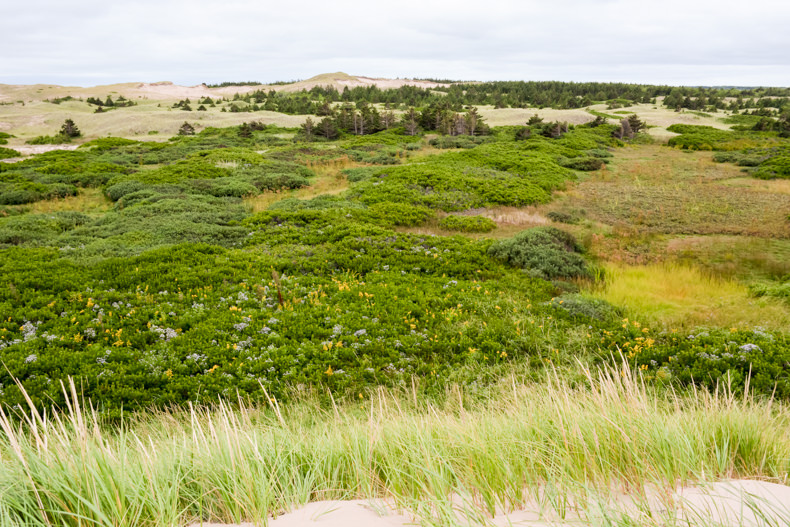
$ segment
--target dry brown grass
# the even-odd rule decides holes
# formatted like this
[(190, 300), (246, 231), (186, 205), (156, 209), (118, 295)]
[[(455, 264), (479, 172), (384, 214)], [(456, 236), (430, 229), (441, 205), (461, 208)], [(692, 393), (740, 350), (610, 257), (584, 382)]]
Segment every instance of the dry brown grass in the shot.
[(362, 164), (355, 162), (346, 157), (320, 162), (308, 163), (309, 167), (316, 173), (316, 177), (308, 187), (287, 191), (267, 192), (244, 200), (252, 212), (260, 212), (268, 209), (273, 203), (287, 198), (310, 199), (323, 194), (339, 194), (349, 188), (349, 182), (341, 170), (362, 166)]
[(759, 184), (745, 186), (738, 192), (734, 192), (729, 181), (743, 176), (737, 166), (712, 162), (711, 153), (688, 153), (655, 145), (619, 149), (615, 159), (607, 169), (594, 174), (562, 195), (562, 199), (546, 207), (547, 210), (584, 210), (588, 219), (613, 226), (620, 235), (630, 237), (652, 234), (667, 234), (746, 235), (771, 238), (790, 238), (790, 224), (787, 220), (787, 212), (790, 208), (790, 197)]
[(23, 207), (33, 213), (44, 213), (68, 211), (73, 211), (82, 212), (88, 214), (104, 212), (108, 210), (112, 207), (112, 201), (104, 195), (100, 189), (91, 188), (81, 189), (78, 195), (65, 198), (39, 201)]

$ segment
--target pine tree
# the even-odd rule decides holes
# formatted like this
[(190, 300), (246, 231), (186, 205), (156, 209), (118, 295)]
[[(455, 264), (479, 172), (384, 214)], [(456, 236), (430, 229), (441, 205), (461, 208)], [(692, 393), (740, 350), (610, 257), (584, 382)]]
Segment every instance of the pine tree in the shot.
[(314, 132), (313, 131), (315, 125), (311, 117), (307, 117), (307, 118), (301, 127), (304, 137), (306, 141), (312, 141)]
[(185, 121), (181, 126), (178, 131), (178, 135), (184, 136), (188, 136), (195, 135), (195, 130), (193, 126), (187, 122)]
[(60, 134), (66, 136), (70, 138), (78, 137), (82, 136), (80, 131), (72, 119), (66, 119), (64, 123), (61, 128)]

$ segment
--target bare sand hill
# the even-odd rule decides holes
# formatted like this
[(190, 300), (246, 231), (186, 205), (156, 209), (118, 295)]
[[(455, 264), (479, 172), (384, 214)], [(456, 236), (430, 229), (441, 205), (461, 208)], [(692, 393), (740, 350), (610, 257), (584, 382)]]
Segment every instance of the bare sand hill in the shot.
[[(596, 525), (605, 518), (601, 505), (606, 508), (610, 519), (620, 515), (630, 518), (636, 524), (662, 525), (662, 521), (680, 525), (719, 525), (751, 527), (761, 525), (790, 525), (790, 487), (767, 482), (748, 480), (733, 480), (680, 488), (668, 495), (655, 491), (638, 500), (626, 494), (617, 495), (606, 503), (590, 503), (586, 513), (569, 509), (563, 518), (551, 513), (542, 513), (537, 503), (523, 510), (500, 514), (485, 519), (485, 526), (563, 527)], [(269, 521), (269, 527), (303, 527), (313, 525), (324, 527), (397, 527), (420, 524), (417, 519), (381, 500), (349, 500), (312, 502)], [(189, 527), (253, 527), (253, 523), (231, 524), (194, 524)], [(458, 512), (458, 525), (483, 525), (480, 521)]]
[(375, 78), (349, 75), (341, 72), (318, 75), (309, 79), (295, 82), (290, 84), (242, 86), (233, 86), (210, 88), (203, 84), (192, 86), (180, 86), (168, 81), (148, 83), (135, 82), (87, 87), (62, 86), (46, 84), (26, 85), (16, 85), (0, 84), (0, 102), (10, 102), (22, 100), (28, 102), (68, 96), (76, 97), (105, 97), (109, 94), (117, 94), (132, 99), (142, 98), (160, 100), (177, 100), (186, 98), (217, 97), (231, 96), (237, 93), (242, 94), (262, 89), (291, 92), (311, 89), (316, 86), (332, 86), (338, 89), (369, 86), (377, 86), (383, 89), (398, 88), (405, 85), (412, 85), (427, 88), (434, 88), (448, 85), (424, 80)]

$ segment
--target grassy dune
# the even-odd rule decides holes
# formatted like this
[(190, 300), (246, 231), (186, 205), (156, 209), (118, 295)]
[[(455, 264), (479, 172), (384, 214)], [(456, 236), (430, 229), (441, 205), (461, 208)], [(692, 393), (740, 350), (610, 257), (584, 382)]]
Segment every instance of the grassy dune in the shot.
[[(625, 490), (641, 504), (648, 487), (671, 489), (680, 484), (713, 479), (743, 477), (780, 481), (787, 477), (790, 429), (787, 408), (780, 404), (736, 397), (724, 388), (718, 393), (662, 394), (647, 388), (632, 371), (616, 369), (586, 373), (585, 381), (572, 385), (549, 374), (540, 384), (520, 384), (514, 378), (493, 389), (487, 399), (470, 402), (459, 387), (449, 387), (443, 399), (429, 404), (405, 392), (366, 391), (356, 405), (320, 408), (308, 399), (282, 407), (274, 398), (269, 409), (254, 409), (240, 402), (220, 402), (217, 406), (134, 416), (119, 429), (104, 429), (88, 406), (81, 404), (74, 385), (64, 388), (70, 393), (68, 409), (40, 415), (32, 409), (15, 416), (2, 415), (0, 486), (3, 498), (0, 516), (3, 525), (183, 525), (197, 521), (260, 522), (300, 504), (322, 499), (386, 498), (415, 516), (422, 525), (455, 525), (458, 512), (482, 522), (499, 510), (513, 510), (538, 503), (546, 516), (562, 518), (571, 511), (591, 520), (617, 516), (611, 499)], [(663, 524), (656, 517), (643, 519), (651, 524)]]

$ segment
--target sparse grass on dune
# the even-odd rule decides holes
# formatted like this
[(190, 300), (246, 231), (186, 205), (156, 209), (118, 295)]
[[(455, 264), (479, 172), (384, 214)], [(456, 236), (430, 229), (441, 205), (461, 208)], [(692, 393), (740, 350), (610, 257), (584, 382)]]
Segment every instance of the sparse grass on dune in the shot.
[[(267, 410), (220, 403), (218, 407), (138, 414), (117, 431), (104, 429), (89, 410), (78, 404), (75, 386), (71, 386), (67, 413), (22, 414), (18, 420), (1, 417), (0, 518), (4, 525), (102, 525), (125, 526), (184, 525), (198, 521), (260, 522), (302, 503), (322, 499), (385, 498), (414, 515), (422, 525), (452, 525), (488, 518), (495, 513), (535, 505), (548, 517), (562, 518), (571, 512), (599, 522), (611, 513), (604, 505), (625, 490), (639, 502), (647, 487), (671, 490), (678, 484), (738, 477), (786, 480), (790, 453), (790, 421), (785, 405), (735, 397), (727, 392), (661, 395), (646, 387), (632, 371), (615, 369), (587, 374), (585, 380), (572, 386), (550, 374), (541, 384), (523, 384), (512, 378), (493, 390), (487, 399), (468, 400), (457, 387), (448, 388), (444, 402), (417, 401), (410, 393), (367, 392), (356, 405), (320, 409), (310, 399), (282, 407), (274, 399)], [(655, 526), (660, 518), (645, 518)]]
[(172, 100), (151, 100), (135, 98), (136, 106), (115, 109), (100, 113), (94, 113), (95, 107), (79, 101), (67, 101), (57, 105), (48, 102), (40, 101), (20, 105), (0, 106), (0, 122), (17, 137), (11, 142), (22, 144), (27, 140), (40, 135), (51, 135), (56, 132), (67, 117), (76, 121), (86, 140), (107, 136), (135, 138), (148, 138), (148, 132), (156, 131), (164, 138), (176, 135), (180, 126), (187, 120), (199, 130), (207, 126), (220, 127), (235, 126), (243, 122), (258, 121), (285, 127), (297, 127), (303, 123), (307, 116), (289, 115), (268, 111), (234, 113), (221, 111), (217, 108), (211, 108), (207, 111), (185, 111), (171, 108)]
[(751, 297), (746, 286), (733, 280), (715, 277), (690, 266), (665, 262), (641, 266), (608, 265), (606, 283), (595, 295), (615, 305), (621, 306), (644, 319), (654, 321), (668, 328), (690, 329), (699, 326), (782, 329), (790, 327), (790, 309), (778, 301)]

